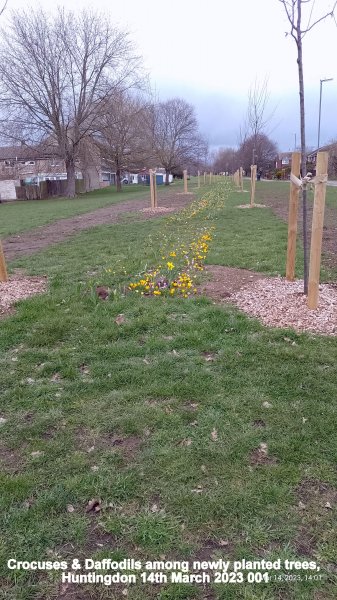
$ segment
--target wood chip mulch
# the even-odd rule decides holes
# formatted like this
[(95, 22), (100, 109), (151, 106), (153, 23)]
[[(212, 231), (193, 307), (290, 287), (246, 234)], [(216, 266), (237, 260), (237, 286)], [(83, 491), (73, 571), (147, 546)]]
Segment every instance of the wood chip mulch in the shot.
[(173, 212), (175, 209), (173, 207), (169, 208), (165, 207), (160, 207), (153, 209), (151, 207), (149, 208), (144, 208), (140, 210), (140, 212), (147, 213), (154, 215), (162, 213), (166, 213)]
[(254, 205), (249, 204), (239, 205), (236, 207), (239, 208), (243, 209), (248, 208), (267, 208), (267, 206), (262, 204), (255, 203)]
[(45, 292), (47, 288), (47, 279), (44, 277), (19, 277), (11, 276), (7, 282), (0, 282), (0, 315), (4, 315), (9, 313), (13, 305), (18, 301), (29, 297), (38, 294)]
[(278, 277), (276, 278), (264, 278), (256, 281), (251, 285), (246, 286), (231, 296), (230, 301), (235, 303), (238, 307), (251, 316), (258, 318), (263, 324), (271, 327), (292, 328), (298, 332), (309, 332), (334, 336), (337, 336), (337, 286), (330, 284), (320, 284), (319, 303), (317, 310), (310, 310), (307, 306), (307, 298), (303, 293), (303, 281), (288, 282), (285, 278)]

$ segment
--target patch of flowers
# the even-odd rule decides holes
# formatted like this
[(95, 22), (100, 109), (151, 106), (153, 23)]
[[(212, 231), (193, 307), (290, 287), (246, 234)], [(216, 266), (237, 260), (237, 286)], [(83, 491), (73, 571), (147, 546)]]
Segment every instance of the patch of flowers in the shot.
[(150, 268), (146, 265), (142, 271), (125, 287), (124, 278), (126, 271), (119, 258), (116, 260), (113, 268), (108, 267), (104, 270), (109, 279), (113, 275), (115, 289), (113, 294), (131, 292), (144, 296), (162, 296), (187, 298), (197, 292), (196, 285), (199, 274), (204, 269), (204, 265), (214, 233), (215, 228), (209, 223), (209, 219), (214, 219), (216, 212), (222, 209), (231, 189), (231, 184), (228, 179), (216, 185), (200, 199), (196, 199), (184, 209), (168, 218), (165, 225), (155, 236), (149, 235), (148, 246), (155, 250), (157, 257), (153, 262), (154, 266)]
[(142, 295), (148, 295), (159, 296), (163, 295), (174, 296), (174, 295), (186, 298), (197, 291), (195, 287), (195, 281), (198, 271), (202, 271), (204, 267), (204, 263), (209, 249), (209, 243), (212, 239), (212, 232), (214, 228), (207, 229), (203, 228), (198, 234), (197, 238), (192, 240), (189, 244), (181, 243), (161, 257), (163, 261), (155, 269), (142, 273), (136, 281), (129, 284), (129, 289)]

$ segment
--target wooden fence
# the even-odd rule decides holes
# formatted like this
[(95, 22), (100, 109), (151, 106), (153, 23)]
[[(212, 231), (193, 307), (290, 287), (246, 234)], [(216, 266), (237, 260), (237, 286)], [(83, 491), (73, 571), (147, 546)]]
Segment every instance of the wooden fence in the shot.
[[(67, 180), (55, 180), (53, 181), (44, 181), (39, 184), (35, 185), (30, 184), (16, 187), (16, 191), (17, 199), (22, 200), (33, 200), (46, 199), (52, 197), (56, 197), (65, 196), (66, 192)], [(83, 193), (84, 191), (84, 181), (81, 179), (75, 179), (75, 186), (76, 194)]]

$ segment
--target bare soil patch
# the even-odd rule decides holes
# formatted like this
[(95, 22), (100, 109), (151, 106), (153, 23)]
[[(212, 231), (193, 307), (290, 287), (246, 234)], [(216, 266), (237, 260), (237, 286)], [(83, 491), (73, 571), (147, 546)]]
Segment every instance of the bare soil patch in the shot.
[(276, 465), (277, 461), (275, 457), (269, 455), (268, 447), (266, 443), (261, 443), (259, 447), (253, 450), (250, 454), (249, 461), (250, 459), (250, 465), (256, 467), (261, 466), (272, 465)]
[(14, 275), (16, 276), (11, 276), (7, 282), (0, 282), (0, 317), (13, 313), (13, 305), (20, 300), (39, 294), (44, 293), (47, 289), (47, 278), (43, 277), (33, 277)]
[(20, 234), (9, 237), (3, 240), (3, 244), (5, 255), (8, 261), (14, 260), (23, 256), (30, 255), (40, 250), (63, 241), (83, 230), (97, 226), (119, 222), (127, 213), (137, 213), (137, 221), (158, 217), (167, 212), (178, 211), (187, 205), (191, 200), (191, 196), (184, 195), (180, 195), (176, 192), (169, 193), (165, 192), (161, 197), (159, 193), (158, 202), (159, 206), (155, 211), (147, 210), (151, 199), (134, 199), (117, 204), (98, 209), (92, 212), (86, 213), (65, 219), (59, 220), (46, 226), (42, 226)]
[(218, 265), (206, 265), (206, 274), (210, 275), (210, 279), (199, 286), (199, 291), (217, 301), (225, 301), (230, 299), (231, 297), (245, 286), (254, 283), (263, 277), (262, 275), (252, 271), (243, 269), (226, 267)]

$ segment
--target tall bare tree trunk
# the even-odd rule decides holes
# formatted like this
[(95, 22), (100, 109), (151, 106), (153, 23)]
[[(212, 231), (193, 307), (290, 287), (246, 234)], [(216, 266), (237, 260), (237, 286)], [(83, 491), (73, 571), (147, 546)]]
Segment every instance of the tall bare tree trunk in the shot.
[(116, 169), (116, 186), (117, 192), (121, 192), (122, 191), (121, 174), (121, 170), (119, 166), (117, 166)]
[(72, 198), (76, 197), (75, 173), (75, 163), (72, 157), (66, 160), (67, 183), (66, 196), (70, 198)]
[(165, 172), (165, 185), (168, 186), (169, 184), (169, 170), (166, 169)]
[[(298, 9), (297, 18), (297, 45), (298, 57), (297, 57), (299, 81), (300, 111), (300, 123), (301, 145), (301, 175), (303, 179), (306, 175), (306, 165), (307, 161), (306, 150), (305, 121), (304, 81), (303, 67), (302, 44), (301, 19), (301, 0), (299, 0), (297, 4)], [(303, 223), (303, 239), (304, 261), (304, 293), (308, 294), (308, 246), (307, 201), (307, 192), (306, 185), (304, 182), (302, 189), (302, 201)]]

